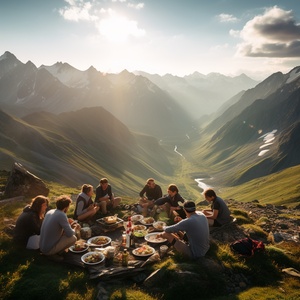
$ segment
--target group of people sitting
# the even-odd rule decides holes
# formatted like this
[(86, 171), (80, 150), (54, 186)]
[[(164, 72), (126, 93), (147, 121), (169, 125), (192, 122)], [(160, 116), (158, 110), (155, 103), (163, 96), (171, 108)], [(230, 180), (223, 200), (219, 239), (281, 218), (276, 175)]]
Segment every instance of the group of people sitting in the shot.
[[(114, 197), (111, 186), (108, 182), (107, 178), (102, 178), (96, 190), (96, 196), (94, 202), (92, 198), (94, 190), (92, 185), (86, 184), (82, 186), (81, 193), (77, 196), (74, 214), (74, 219), (67, 217), (67, 213), (72, 202), (71, 198), (65, 195), (58, 197), (56, 201), (56, 209), (48, 210), (49, 199), (44, 196), (38, 196), (33, 199), (30, 205), (26, 206), (17, 220), (15, 229), (14, 238), (15, 243), (29, 249), (39, 249), (43, 254), (56, 261), (63, 261), (63, 255), (70, 246), (74, 245), (77, 239), (76, 235), (81, 228), (79, 222), (85, 222), (93, 219), (99, 210), (103, 215), (107, 215), (108, 209), (115, 209), (121, 202), (121, 197)], [(211, 208), (201, 211), (196, 211), (196, 206), (195, 202), (185, 200), (179, 193), (177, 186), (173, 183), (168, 186), (167, 194), (164, 197), (160, 186), (156, 184), (154, 178), (149, 178), (140, 193), (140, 199), (138, 205), (138, 209), (146, 216), (150, 214), (159, 212), (158, 208), (166, 210), (169, 216), (174, 218), (174, 224), (166, 227), (160, 235), (168, 240), (169, 244), (174, 246), (176, 250), (192, 258), (197, 258), (205, 255), (209, 248), (209, 226), (221, 226), (231, 221), (230, 212), (225, 202), (211, 189), (205, 190), (204, 195), (205, 199), (211, 203)]]

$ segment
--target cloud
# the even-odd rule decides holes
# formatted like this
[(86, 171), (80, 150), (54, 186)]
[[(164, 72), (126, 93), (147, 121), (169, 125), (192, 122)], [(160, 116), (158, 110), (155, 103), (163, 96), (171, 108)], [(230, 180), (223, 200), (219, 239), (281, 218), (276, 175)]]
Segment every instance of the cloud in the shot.
[[(69, 21), (73, 21), (77, 22), (82, 21), (87, 21), (91, 23), (100, 34), (109, 40), (115, 42), (121, 42), (126, 40), (130, 36), (138, 38), (145, 35), (145, 30), (139, 28), (137, 22), (129, 19), (125, 16), (120, 15), (114, 10), (108, 7), (104, 7), (99, 1), (71, 0), (64, 0), (68, 5), (59, 10), (60, 15), (65, 19)], [(131, 9), (141, 9), (144, 7), (144, 3), (133, 4), (124, 0), (111, 0), (111, 2), (115, 2), (124, 7), (124, 5)], [(110, 4), (109, 2), (105, 2), (106, 6)]]
[(82, 21), (93, 21), (98, 19), (99, 18), (95, 15), (91, 14), (92, 6), (91, 2), (87, 2), (72, 0), (64, 0), (70, 5), (58, 10), (61, 16), (62, 15), (64, 19), (71, 21), (77, 21), (75, 22)]
[(233, 23), (238, 21), (238, 19), (232, 15), (221, 13), (223, 14), (220, 14), (217, 16), (218, 20), (222, 23)]
[(238, 45), (237, 54), (242, 56), (257, 57), (300, 57), (300, 24), (297, 24), (292, 14), (292, 11), (287, 11), (275, 6), (266, 10), (263, 15), (256, 16), (252, 20), (248, 21), (244, 27), (240, 32), (240, 36), (244, 41)]

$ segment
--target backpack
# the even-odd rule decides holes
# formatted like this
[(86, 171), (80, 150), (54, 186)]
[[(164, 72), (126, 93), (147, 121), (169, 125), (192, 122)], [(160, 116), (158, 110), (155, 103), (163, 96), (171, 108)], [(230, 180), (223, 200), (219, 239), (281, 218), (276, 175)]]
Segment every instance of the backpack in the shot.
[(248, 238), (244, 238), (231, 243), (230, 245), (230, 249), (235, 253), (240, 255), (249, 257), (253, 256), (256, 252), (263, 251), (265, 250), (265, 246), (264, 246), (263, 242), (251, 239), (252, 238), (246, 237)]

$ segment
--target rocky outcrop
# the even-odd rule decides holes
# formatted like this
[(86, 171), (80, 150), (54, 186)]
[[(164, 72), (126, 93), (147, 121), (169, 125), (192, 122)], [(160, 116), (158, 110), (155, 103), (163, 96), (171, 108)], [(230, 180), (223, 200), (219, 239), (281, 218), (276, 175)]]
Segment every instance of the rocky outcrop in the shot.
[(5, 189), (4, 196), (7, 198), (9, 198), (21, 196), (28, 197), (32, 198), (38, 195), (48, 196), (49, 192), (49, 189), (43, 181), (39, 178), (25, 169), (20, 163), (14, 163), (13, 167), (7, 182)]

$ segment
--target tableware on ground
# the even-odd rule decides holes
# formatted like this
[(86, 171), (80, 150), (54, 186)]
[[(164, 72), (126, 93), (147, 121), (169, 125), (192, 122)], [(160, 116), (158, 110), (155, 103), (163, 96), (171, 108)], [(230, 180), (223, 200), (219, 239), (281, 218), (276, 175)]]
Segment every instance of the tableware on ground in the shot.
[(140, 247), (133, 250), (132, 249), (132, 254), (136, 256), (142, 257), (146, 257), (151, 255), (155, 253), (155, 249), (154, 248), (149, 246), (150, 245), (144, 245)]
[(168, 248), (168, 246), (166, 245), (161, 245), (160, 248), (160, 257), (162, 258), (166, 255)]
[(81, 238), (86, 240), (90, 238), (91, 236), (91, 228), (89, 227), (83, 227), (83, 229), (82, 227), (80, 231), (81, 237)]
[(100, 252), (92, 251), (94, 252), (89, 252), (85, 254), (81, 257), (81, 261), (86, 264), (91, 265), (93, 265), (101, 263), (105, 258), (104, 254)]
[(164, 238), (158, 236), (161, 234), (153, 232), (155, 233), (150, 233), (145, 236), (145, 240), (148, 242), (157, 244), (166, 242), (167, 240), (168, 239)]
[(90, 245), (88, 246), (94, 246), (98, 247), (99, 246), (103, 247), (106, 246), (111, 243), (111, 238), (107, 236), (96, 236), (91, 238), (86, 242)]
[(154, 228), (160, 231), (164, 230), (164, 228), (166, 225), (166, 223), (162, 221), (156, 221), (158, 222), (154, 222), (153, 225)]
[(105, 219), (110, 217), (107, 217), (101, 218), (96, 220), (96, 222), (105, 227), (110, 228), (117, 227), (120, 223), (124, 222), (123, 219), (119, 218), (115, 216), (110, 216), (113, 218), (111, 219)]
[(81, 253), (85, 252), (88, 248), (89, 246), (83, 241), (77, 241), (74, 245), (69, 247), (69, 250), (74, 253)]
[(144, 217), (141, 221), (140, 219), (140, 223), (147, 226), (148, 225), (152, 225), (155, 221), (156, 220), (152, 217)]
[(147, 230), (147, 227), (144, 225), (134, 225), (133, 227), (133, 231), (138, 230)]
[(133, 223), (134, 224), (138, 222), (142, 222), (140, 221), (143, 220), (144, 216), (143, 218), (143, 215), (140, 215), (136, 214), (138, 215), (133, 215), (131, 218), (131, 220)]
[(148, 234), (147, 230), (134, 230), (133, 235), (138, 238), (141, 238)]

